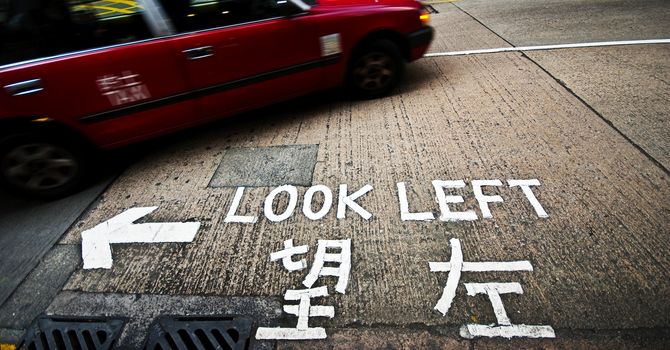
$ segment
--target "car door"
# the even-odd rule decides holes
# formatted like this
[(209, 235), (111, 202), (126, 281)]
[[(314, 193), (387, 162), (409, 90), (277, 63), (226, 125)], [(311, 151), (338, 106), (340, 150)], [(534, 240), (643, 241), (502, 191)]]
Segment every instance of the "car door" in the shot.
[(3, 40), (2, 60), (4, 64), (0, 69), (1, 102), (15, 117), (28, 117), (58, 120), (81, 130), (98, 145), (108, 147), (122, 144), (174, 129), (194, 120), (195, 102), (179, 97), (188, 88), (179, 62), (175, 59), (168, 39), (155, 38), (158, 34), (169, 34), (169, 28), (160, 28), (146, 20), (151, 1), (117, 1), (101, 6), (101, 1), (83, 1), (53, 0), (47, 1), (11, 0), (4, 26), (7, 40)]
[(319, 84), (322, 72), (318, 64), (321, 59), (319, 35), (312, 20), (306, 14), (282, 15), (285, 11), (281, 6), (287, 6), (286, 1), (266, 0), (230, 0), (214, 1), (192, 0), (187, 10), (180, 13), (172, 9), (172, 17), (185, 34), (173, 40), (177, 54), (181, 55), (190, 87), (199, 95), (198, 102), (203, 115), (207, 117), (223, 116), (293, 97), (315, 89)]

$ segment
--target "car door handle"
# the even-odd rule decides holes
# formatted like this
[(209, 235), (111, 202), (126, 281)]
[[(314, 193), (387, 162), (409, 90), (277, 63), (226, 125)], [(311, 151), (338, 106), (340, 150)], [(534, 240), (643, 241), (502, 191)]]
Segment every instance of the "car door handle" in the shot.
[(212, 46), (205, 46), (201, 47), (193, 48), (182, 51), (186, 56), (189, 60), (194, 60), (201, 59), (213, 56), (214, 55), (214, 51)]
[(41, 83), (41, 79), (33, 79), (11, 84), (4, 86), (5, 90), (14, 96), (18, 96), (30, 94), (39, 92), (43, 90), (42, 84)]

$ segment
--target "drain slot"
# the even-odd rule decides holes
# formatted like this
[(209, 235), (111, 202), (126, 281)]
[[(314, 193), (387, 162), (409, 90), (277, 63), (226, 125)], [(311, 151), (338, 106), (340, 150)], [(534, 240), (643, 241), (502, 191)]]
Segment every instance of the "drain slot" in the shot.
[(119, 337), (125, 321), (118, 319), (88, 318), (56, 317), (39, 317), (31, 326), (28, 330), (25, 339), (25, 349), (32, 350), (104, 350), (111, 349), (115, 341)]
[(179, 316), (161, 316), (154, 321), (150, 327), (148, 338), (144, 350), (207, 350), (222, 349), (239, 350), (248, 349), (252, 325), (252, 320), (242, 316), (195, 316), (191, 317)]

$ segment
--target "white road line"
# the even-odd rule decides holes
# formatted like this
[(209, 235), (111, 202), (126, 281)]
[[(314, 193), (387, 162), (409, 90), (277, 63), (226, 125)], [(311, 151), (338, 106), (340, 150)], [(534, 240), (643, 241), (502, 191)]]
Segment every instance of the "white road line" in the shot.
[(585, 48), (592, 47), (615, 46), (632, 45), (653, 44), (670, 44), (670, 39), (651, 39), (647, 40), (612, 41), (600, 42), (582, 43), (566, 44), (531, 46), (508, 47), (500, 48), (461, 51), (447, 52), (429, 53), (424, 55), (424, 57), (460, 56), (467, 55), (508, 52), (529, 51), (547, 50), (573, 48)]

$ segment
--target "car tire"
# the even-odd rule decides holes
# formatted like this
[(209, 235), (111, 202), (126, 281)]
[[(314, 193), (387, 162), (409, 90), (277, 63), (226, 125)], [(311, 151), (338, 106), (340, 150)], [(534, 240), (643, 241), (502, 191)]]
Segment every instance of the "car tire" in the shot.
[(81, 144), (70, 140), (62, 140), (36, 133), (25, 133), (8, 136), (0, 141), (0, 181), (9, 189), (17, 194), (45, 199), (53, 199), (66, 196), (80, 189), (87, 177), (88, 170), (86, 153)]
[(347, 75), (347, 85), (351, 94), (356, 98), (367, 99), (371, 99), (386, 96), (395, 88), (399, 81), (404, 69), (404, 60), (398, 47), (393, 41), (386, 39), (378, 39), (362, 46), (355, 52), (349, 64)]

